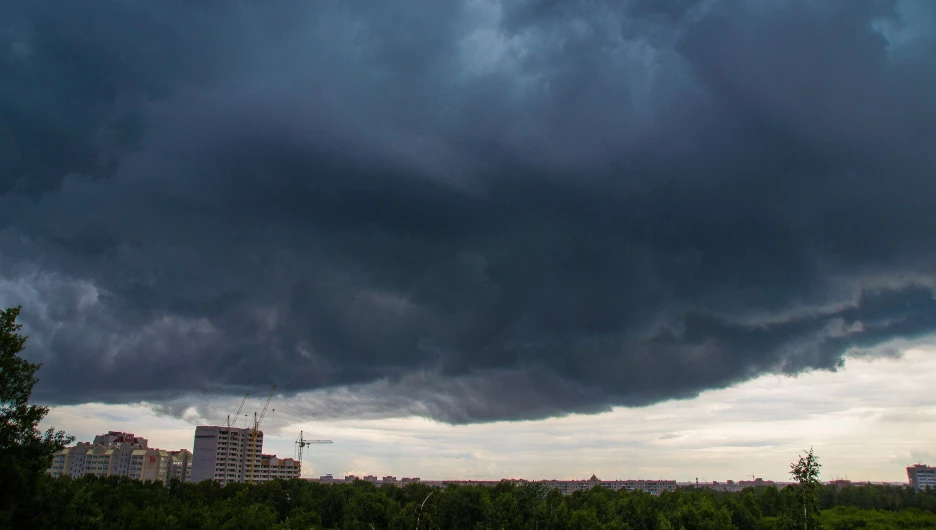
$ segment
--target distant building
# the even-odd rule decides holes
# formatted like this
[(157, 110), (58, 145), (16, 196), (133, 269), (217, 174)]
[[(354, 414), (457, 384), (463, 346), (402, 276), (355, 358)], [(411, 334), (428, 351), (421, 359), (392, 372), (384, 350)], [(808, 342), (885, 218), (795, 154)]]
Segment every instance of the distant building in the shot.
[[(676, 480), (624, 480), (602, 481), (594, 475), (587, 480), (542, 480), (537, 482), (551, 489), (557, 490), (564, 495), (570, 495), (577, 491), (586, 491), (597, 486), (605, 487), (615, 491), (623, 490), (630, 491), (644, 491), (656, 496), (665, 491), (676, 491)], [(430, 486), (447, 487), (451, 485), (485, 486), (492, 487), (500, 484), (502, 480), (432, 480), (422, 482)], [(507, 481), (519, 484), (531, 482), (524, 479), (510, 479)], [(385, 480), (384, 484), (395, 484)], [(401, 483), (406, 481), (411, 479), (402, 479)]]
[(576, 491), (585, 491), (597, 486), (605, 487), (615, 491), (623, 490), (630, 491), (643, 491), (655, 495), (659, 495), (664, 491), (676, 491), (676, 480), (621, 480), (603, 481), (593, 475), (587, 480), (545, 480), (539, 482), (550, 488), (555, 489), (564, 495), (570, 495)]
[(254, 440), (252, 428), (243, 428), (220, 426), (197, 426), (195, 432), (194, 447), (189, 474), (191, 483), (206, 480), (214, 480), (223, 485), (233, 482), (248, 482), (257, 483), (271, 480), (299, 478), (301, 471), (300, 463), (292, 458), (280, 458), (275, 455), (262, 454), (263, 440), (263, 431), (258, 431)]
[(169, 452), (149, 448), (147, 439), (128, 433), (111, 431), (107, 434), (95, 436), (94, 443), (81, 442), (72, 447), (65, 448), (54, 455), (49, 472), (52, 477), (59, 477), (65, 475), (75, 478), (85, 475), (104, 476), (123, 476), (139, 480), (165, 481), (171, 476)]
[(171, 477), (181, 482), (185, 482), (189, 481), (191, 474), (191, 470), (193, 462), (193, 452), (183, 449), (178, 451), (170, 451), (169, 454), (172, 458), (171, 467)]
[(766, 481), (761, 478), (755, 478), (754, 480), (748, 481), (743, 480), (738, 482), (738, 486), (742, 489), (749, 487), (753, 487), (755, 488), (762, 487), (777, 486), (776, 482), (770, 480), (766, 480)]
[(119, 443), (148, 447), (148, 439), (136, 436), (132, 433), (128, 433), (116, 431), (110, 431), (106, 434), (96, 435), (92, 443), (95, 445), (113, 446)]
[[(263, 439), (263, 433), (259, 430), (255, 441), (252, 435), (252, 429), (220, 426), (197, 426), (195, 431), (193, 461), (191, 469), (191, 482), (199, 482), (205, 480), (214, 480), (223, 485), (232, 482), (241, 482), (256, 481), (259, 470)], [(251, 460), (253, 460), (253, 469), (251, 469)]]
[(732, 480), (728, 480), (724, 482), (713, 481), (709, 482), (701, 482), (697, 480), (694, 482), (677, 482), (677, 487), (683, 487), (703, 488), (721, 492), (733, 492), (740, 491), (742, 488), (738, 483)]
[(52, 465), (49, 470), (50, 475), (55, 478), (62, 476), (69, 476), (75, 478), (83, 475), (86, 456), (93, 446), (87, 442), (80, 442), (74, 446), (66, 448), (56, 453), (53, 457)]
[(265, 482), (270, 480), (281, 479), (286, 480), (300, 477), (300, 463), (296, 460), (292, 458), (281, 459), (273, 455), (261, 455), (260, 467), (256, 477), (256, 482)]
[(112, 475), (114, 450), (103, 445), (95, 445), (85, 454), (85, 462), (83, 472), (84, 475), (106, 476)]
[(136, 480), (166, 482), (171, 476), (171, 457), (167, 451), (155, 449), (141, 449), (133, 450), (130, 455), (128, 476)]
[(936, 489), (936, 467), (919, 464), (906, 468), (909, 481), (911, 487), (918, 491), (924, 491), (928, 487), (932, 489)]

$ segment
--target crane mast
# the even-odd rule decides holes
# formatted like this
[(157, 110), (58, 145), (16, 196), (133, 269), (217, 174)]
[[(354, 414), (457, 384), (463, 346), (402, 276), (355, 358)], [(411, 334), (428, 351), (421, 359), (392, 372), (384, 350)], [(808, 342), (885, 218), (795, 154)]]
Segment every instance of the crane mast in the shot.
[(334, 442), (331, 440), (327, 440), (305, 439), (304, 436), (303, 431), (300, 431), (300, 435), (295, 443), (297, 447), (297, 459), (299, 463), (301, 473), (301, 468), (303, 455), (303, 451), (304, 447), (314, 444), (331, 444)]
[(249, 461), (248, 464), (248, 473), (247, 482), (252, 483), (255, 481), (255, 466), (260, 457), (257, 446), (257, 442), (260, 425), (265, 415), (277, 387), (274, 383), (271, 388), (262, 410), (259, 416), (255, 413), (253, 428), (251, 434), (251, 443), (248, 452)]

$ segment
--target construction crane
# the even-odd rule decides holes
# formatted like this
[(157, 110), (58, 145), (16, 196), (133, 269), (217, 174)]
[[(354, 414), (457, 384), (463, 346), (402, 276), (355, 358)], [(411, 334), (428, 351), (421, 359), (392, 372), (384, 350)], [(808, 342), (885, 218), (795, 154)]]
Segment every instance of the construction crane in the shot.
[(255, 413), (253, 428), (251, 434), (251, 444), (248, 450), (249, 461), (248, 464), (248, 475), (247, 482), (254, 483), (254, 469), (257, 461), (260, 457), (257, 447), (257, 443), (258, 435), (261, 423), (265, 415), (277, 387), (274, 383), (271, 388), (262, 410), (259, 416)]
[[(242, 410), (244, 406), (249, 395), (250, 394), (246, 392), (241, 402), (234, 415), (235, 419), (234, 421), (236, 426), (237, 421), (239, 418)], [(227, 422), (227, 427), (231, 427), (231, 417), (229, 414)]]
[(303, 455), (303, 448), (309, 445), (316, 444), (331, 444), (334, 442), (331, 440), (305, 439), (303, 435), (303, 431), (300, 431), (300, 437), (295, 441), (296, 446), (296, 450), (297, 458), (301, 470), (302, 461)]

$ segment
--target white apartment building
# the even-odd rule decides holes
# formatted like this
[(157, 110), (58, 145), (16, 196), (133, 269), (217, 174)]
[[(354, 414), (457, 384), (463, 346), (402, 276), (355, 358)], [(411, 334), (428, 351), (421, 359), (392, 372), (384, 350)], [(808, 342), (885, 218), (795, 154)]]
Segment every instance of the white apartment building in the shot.
[(147, 448), (146, 439), (137, 439), (143, 440), (144, 444), (138, 444), (122, 443), (118, 442), (113, 444), (112, 449), (112, 467), (111, 474), (118, 476), (129, 476), (131, 455), (135, 450)]
[(936, 467), (919, 464), (916, 465), (906, 468), (911, 487), (918, 491), (924, 491), (928, 487), (932, 489), (936, 489)]
[[(252, 436), (252, 429), (221, 426), (197, 426), (195, 431), (194, 448), (190, 479), (191, 483), (206, 480), (214, 480), (223, 485), (232, 482), (258, 481), (260, 473), (263, 433), (259, 430), (255, 441)], [(253, 468), (249, 465), (253, 459)]]
[(49, 472), (52, 477), (59, 477), (65, 475), (75, 478), (85, 475), (106, 476), (124, 476), (139, 480), (165, 481), (172, 476), (172, 457), (168, 452), (146, 447), (148, 442), (145, 438), (137, 437), (130, 433), (112, 432), (94, 437), (95, 443), (82, 442), (58, 452), (54, 456)]
[(85, 442), (81, 442), (72, 447), (66, 448), (58, 452), (53, 456), (53, 460), (49, 472), (52, 477), (69, 476), (74, 478), (83, 475), (84, 471), (86, 454), (93, 448), (92, 444)]
[(135, 449), (130, 456), (128, 474), (129, 477), (136, 480), (166, 482), (171, 475), (170, 467), (171, 465), (171, 457), (167, 451), (155, 449)]
[(111, 475), (113, 450), (102, 445), (94, 445), (85, 455), (85, 461), (82, 475), (93, 475), (102, 477)]

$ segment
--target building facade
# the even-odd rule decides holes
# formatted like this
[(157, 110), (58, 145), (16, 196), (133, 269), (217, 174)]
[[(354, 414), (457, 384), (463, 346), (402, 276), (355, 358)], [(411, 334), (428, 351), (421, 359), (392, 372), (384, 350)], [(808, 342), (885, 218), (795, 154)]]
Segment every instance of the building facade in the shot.
[(135, 449), (130, 455), (128, 474), (129, 477), (136, 480), (166, 482), (171, 476), (171, 457), (167, 451), (155, 449)]
[(252, 434), (253, 429), (221, 426), (197, 426), (195, 431), (194, 448), (191, 470), (191, 481), (215, 480), (222, 485), (232, 482), (258, 482), (260, 473), (263, 432), (258, 430), (255, 440)]
[(280, 479), (286, 480), (300, 477), (301, 470), (299, 462), (292, 458), (281, 459), (273, 455), (261, 455), (260, 466), (256, 478), (256, 482), (263, 482), (271, 480)]
[(147, 447), (148, 442), (145, 438), (137, 437), (130, 433), (111, 431), (103, 435), (97, 435), (94, 439), (95, 443), (81, 442), (72, 447), (66, 448), (54, 455), (51, 467), (48, 471), (52, 477), (68, 476), (75, 478), (85, 475), (103, 476), (123, 476), (138, 480), (166, 481), (172, 476), (171, 465), (171, 458), (168, 452)]
[(193, 460), (193, 452), (183, 449), (178, 451), (170, 451), (169, 454), (172, 458), (171, 465), (171, 473), (170, 478), (178, 480), (181, 482), (186, 482), (190, 479)]
[(49, 472), (52, 477), (69, 476), (75, 478), (83, 475), (86, 456), (93, 446), (87, 442), (80, 442), (74, 446), (63, 449), (55, 454)]
[(931, 489), (936, 489), (936, 467), (918, 464), (906, 468), (909, 481), (911, 487), (918, 491), (924, 491), (928, 487)]

